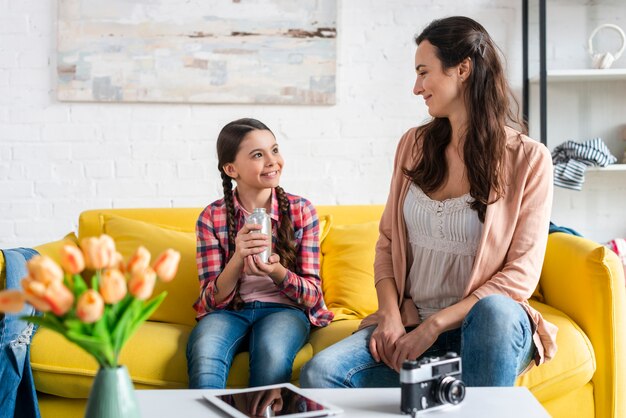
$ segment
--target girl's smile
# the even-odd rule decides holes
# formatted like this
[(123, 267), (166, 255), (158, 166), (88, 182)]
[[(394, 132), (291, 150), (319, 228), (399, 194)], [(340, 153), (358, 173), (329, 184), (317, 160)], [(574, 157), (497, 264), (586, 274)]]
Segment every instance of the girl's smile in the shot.
[(278, 186), (284, 162), (283, 158), (279, 151), (274, 135), (269, 130), (252, 130), (244, 138), (241, 143), (235, 159), (232, 163), (226, 164), (224, 168), (226, 173), (236, 181), (239, 189), (253, 189), (258, 190), (269, 189)]

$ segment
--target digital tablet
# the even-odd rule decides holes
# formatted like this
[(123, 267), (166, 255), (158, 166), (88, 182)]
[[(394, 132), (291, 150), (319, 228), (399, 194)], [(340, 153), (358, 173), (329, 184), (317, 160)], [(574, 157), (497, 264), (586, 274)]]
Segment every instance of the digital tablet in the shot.
[(235, 418), (272, 417), (277, 416), (292, 418), (317, 417), (324, 417), (338, 414), (344, 411), (325, 402), (313, 398), (292, 384), (280, 384), (243, 389), (229, 390), (220, 393), (204, 396), (207, 400), (230, 416)]

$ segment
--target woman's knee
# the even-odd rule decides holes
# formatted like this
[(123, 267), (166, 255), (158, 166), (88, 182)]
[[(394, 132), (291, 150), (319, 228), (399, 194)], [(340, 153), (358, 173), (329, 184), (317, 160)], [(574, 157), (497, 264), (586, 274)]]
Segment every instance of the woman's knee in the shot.
[(310, 361), (306, 363), (301, 371), (300, 378), (300, 384), (304, 387), (322, 388), (327, 387), (344, 387), (352, 385), (352, 381), (353, 375), (362, 369), (375, 362), (369, 353), (368, 344), (369, 339), (373, 330), (373, 326), (359, 331), (340, 341), (316, 354)]
[(336, 373), (337, 369), (334, 364), (331, 364), (333, 359), (326, 356), (323, 351), (316, 355), (303, 366), (300, 372), (300, 377), (299, 379), (301, 387), (308, 388), (317, 388), (330, 387), (335, 386), (330, 383), (334, 380), (331, 377), (334, 369)]
[(521, 305), (510, 298), (502, 295), (492, 295), (481, 299), (474, 305), (463, 322), (463, 345), (466, 346), (474, 341), (482, 347), (498, 347), (504, 342), (522, 341), (530, 336), (531, 325), (529, 317)]
[(517, 324), (522, 320), (526, 319), (527, 315), (519, 303), (508, 297), (503, 295), (490, 295), (479, 300), (472, 308), (465, 319), (463, 326), (464, 328), (470, 325), (482, 325), (486, 328), (495, 329), (502, 327), (509, 327), (513, 324)]

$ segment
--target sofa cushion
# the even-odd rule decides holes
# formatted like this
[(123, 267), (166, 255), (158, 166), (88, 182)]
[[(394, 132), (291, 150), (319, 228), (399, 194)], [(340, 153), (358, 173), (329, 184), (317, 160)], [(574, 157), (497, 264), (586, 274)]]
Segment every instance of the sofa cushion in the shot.
[(192, 326), (195, 325), (195, 312), (192, 306), (199, 294), (199, 286), (195, 255), (196, 251), (196, 240), (194, 232), (186, 232), (167, 228), (144, 222), (111, 215), (104, 215), (103, 221), (103, 231), (112, 237), (116, 243), (117, 248), (126, 260), (134, 253), (138, 246), (142, 245), (148, 249), (154, 259), (163, 251), (168, 248), (172, 248), (182, 253), (177, 276), (172, 282), (166, 283), (158, 281), (154, 291), (155, 296), (166, 289), (168, 295), (160, 306), (152, 315), (150, 319), (154, 321), (160, 321)]
[(557, 339), (558, 353), (552, 360), (532, 369), (524, 375), (518, 378), (518, 384), (528, 387), (536, 398), (541, 402), (561, 396), (571, 391), (581, 388), (591, 380), (596, 368), (595, 357), (592, 345), (588, 338), (580, 328), (567, 315), (552, 307), (536, 301), (530, 301), (531, 305), (540, 312), (545, 319), (558, 327)]
[(75, 232), (70, 232), (63, 237), (59, 240), (46, 243), (33, 248), (41, 254), (48, 256), (56, 262), (60, 264), (61, 249), (66, 243), (74, 244), (78, 244), (78, 239), (74, 233)]
[(319, 244), (320, 242), (319, 260), (320, 270), (321, 268), (322, 261), (323, 259), (323, 255), (321, 251), (321, 244), (327, 235), (330, 230), (331, 225), (332, 221), (332, 215), (323, 215), (319, 217)]
[(334, 321), (326, 327), (312, 329), (311, 336), (310, 334), (309, 342), (312, 346), (314, 355), (349, 336), (357, 330), (361, 320), (359, 319), (344, 319), (346, 320)]
[[(192, 327), (185, 325), (170, 324), (148, 321), (141, 326), (137, 332), (127, 343), (120, 354), (119, 363), (127, 366), (136, 389), (165, 389), (188, 388), (188, 381), (185, 349)], [(44, 393), (71, 398), (87, 398), (98, 366), (92, 357), (60, 335), (47, 329), (39, 329), (33, 341), (31, 355), (31, 362), (37, 390)], [(247, 387), (249, 378), (248, 371), (249, 357), (247, 352), (236, 354), (227, 383), (228, 387)], [(313, 349), (308, 342), (298, 353), (295, 360), (292, 382), (297, 383), (301, 367), (312, 357)]]
[(373, 267), (375, 252), (375, 246), (378, 236), (378, 220), (359, 224), (333, 225), (321, 245), (322, 259), (321, 275), (325, 302), (330, 310), (335, 313), (335, 320), (348, 319), (361, 319), (377, 310), (377, 298), (374, 283)]
[[(192, 327), (184, 325), (168, 324), (148, 321), (142, 325), (126, 344), (120, 354), (119, 363), (127, 366), (137, 389), (148, 388), (187, 388), (187, 374), (185, 352), (186, 343)], [(87, 398), (94, 377), (99, 365), (91, 356), (74, 344), (67, 341), (63, 336), (48, 329), (39, 329), (34, 338), (31, 348), (31, 363), (37, 390), (44, 393), (73, 398)]]
[(330, 230), (332, 223), (332, 216), (330, 215), (320, 215), (318, 216), (319, 226), (319, 240), (320, 244), (321, 244), (328, 234)]

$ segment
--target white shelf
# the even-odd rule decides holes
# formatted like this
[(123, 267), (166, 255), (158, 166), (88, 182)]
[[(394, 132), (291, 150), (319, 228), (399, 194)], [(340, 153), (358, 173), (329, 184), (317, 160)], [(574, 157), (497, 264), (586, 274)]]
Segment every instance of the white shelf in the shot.
[(593, 167), (589, 167), (585, 170), (588, 172), (593, 172), (614, 171), (626, 171), (626, 164), (614, 164), (604, 167), (599, 167), (595, 166)]
[[(626, 69), (568, 69), (564, 70), (549, 70), (547, 73), (547, 81), (554, 82), (588, 81), (604, 81), (621, 80), (626, 81)], [(539, 75), (530, 78), (530, 83), (539, 83)]]

